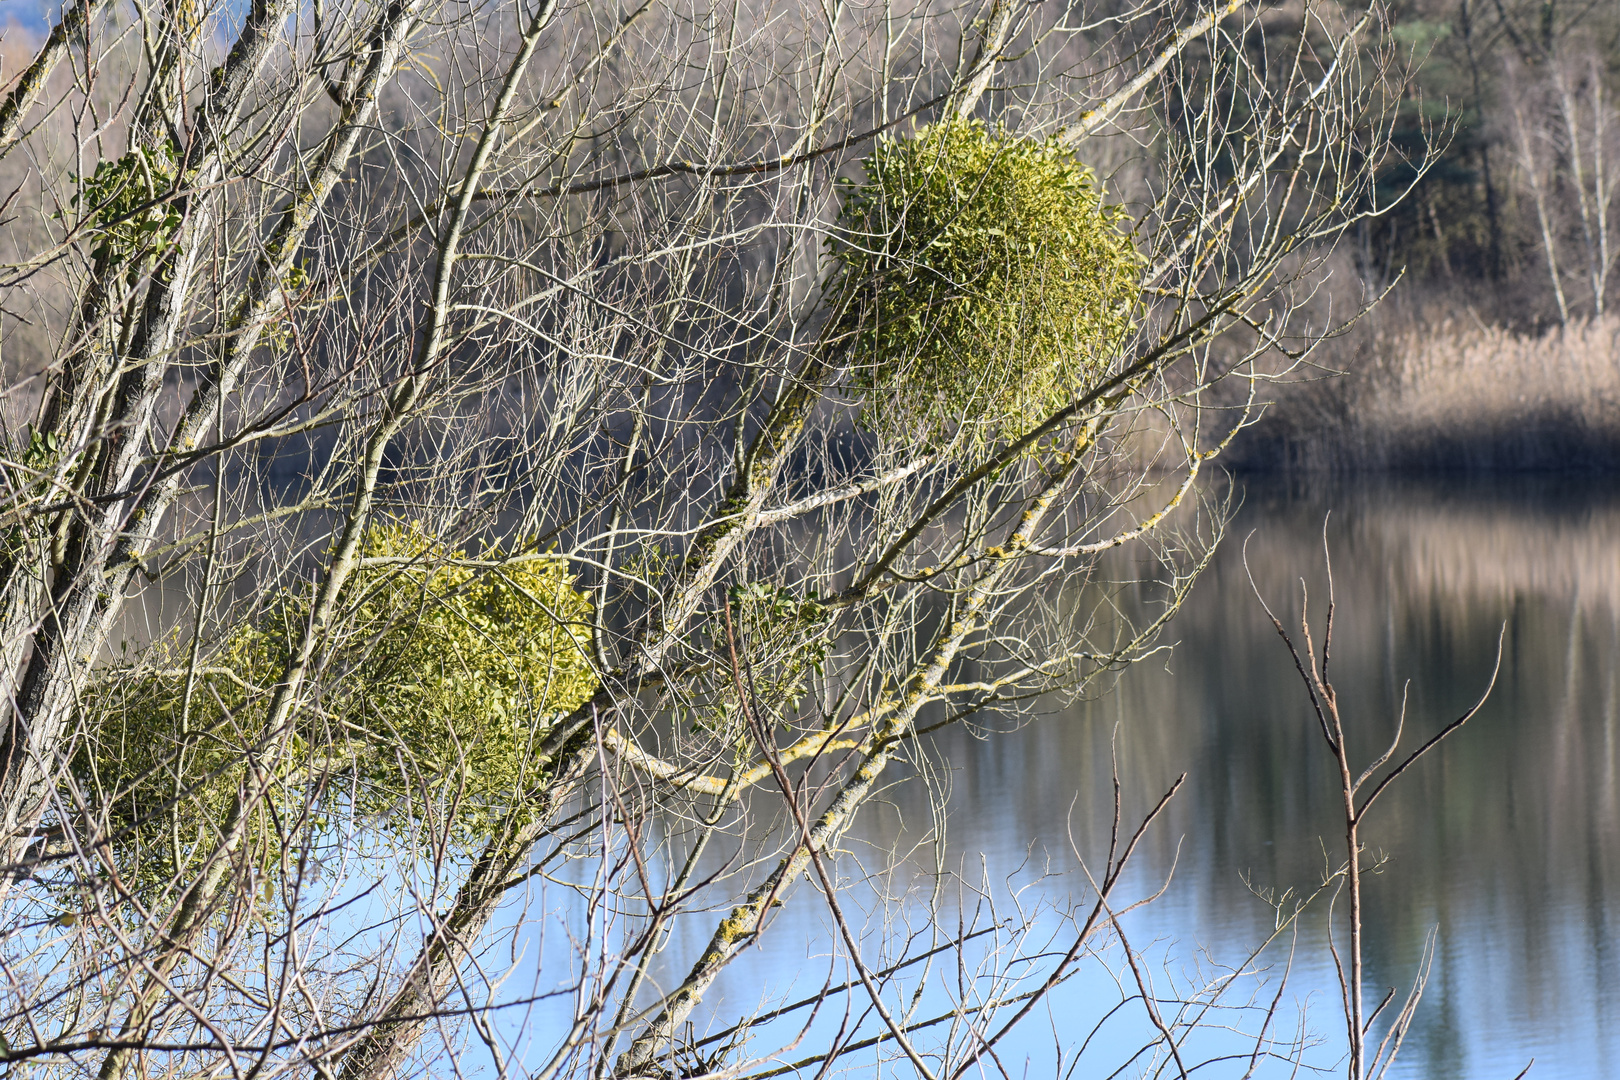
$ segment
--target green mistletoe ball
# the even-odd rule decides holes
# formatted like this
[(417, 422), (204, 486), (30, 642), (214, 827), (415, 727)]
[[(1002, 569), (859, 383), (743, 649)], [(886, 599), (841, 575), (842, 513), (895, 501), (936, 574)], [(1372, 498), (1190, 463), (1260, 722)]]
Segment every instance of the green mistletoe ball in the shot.
[(863, 164), (864, 178), (848, 186), (831, 244), (833, 266), (827, 291), (838, 312), (832, 336), (850, 373), (850, 388), (862, 398), (861, 423), (870, 429), (939, 446), (961, 433), (970, 445), (1020, 437), (1095, 382), (1133, 326), (1143, 264), (1124, 226), (1125, 210), (1107, 203), (1095, 175), (1054, 141), (1035, 141), (974, 121), (950, 120), (881, 143)]

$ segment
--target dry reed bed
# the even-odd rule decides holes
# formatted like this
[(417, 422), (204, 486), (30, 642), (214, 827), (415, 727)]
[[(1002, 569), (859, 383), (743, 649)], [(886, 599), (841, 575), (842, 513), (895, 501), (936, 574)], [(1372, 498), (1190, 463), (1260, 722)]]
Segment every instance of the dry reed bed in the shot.
[(1233, 454), (1242, 467), (1356, 470), (1620, 469), (1620, 318), (1610, 315), (1536, 335), (1483, 325), (1476, 318), (1451, 316), (1400, 331), (1374, 334), (1343, 376), (1289, 385), (1282, 389), (1268, 414)]

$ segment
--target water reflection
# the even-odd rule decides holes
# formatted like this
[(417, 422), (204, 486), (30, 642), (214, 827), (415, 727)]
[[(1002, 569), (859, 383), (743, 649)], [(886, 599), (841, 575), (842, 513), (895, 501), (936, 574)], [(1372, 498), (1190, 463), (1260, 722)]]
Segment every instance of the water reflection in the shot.
[[(1169, 892), (1127, 924), (1160, 973), (1189, 972), (1204, 951), (1233, 963), (1271, 930), (1271, 912), (1248, 888), (1310, 888), (1339, 853), (1336, 782), (1297, 675), (1253, 595), (1241, 556), (1244, 536), (1256, 582), (1285, 620), (1297, 618), (1300, 576), (1318, 605), (1327, 596), (1321, 556), (1325, 514), (1338, 600), (1333, 667), (1352, 742), (1365, 761), (1388, 741), (1407, 680), (1410, 746), (1470, 706), (1489, 680), (1500, 628), (1507, 626), (1500, 679), (1476, 720), (1382, 797), (1362, 835), (1388, 862), (1367, 884), (1368, 997), (1411, 984), (1432, 931), (1435, 966), (1395, 1077), (1512, 1080), (1533, 1056), (1532, 1078), (1620, 1077), (1620, 795), (1617, 791), (1620, 623), (1620, 498), (1610, 480), (1538, 479), (1286, 485), (1250, 480), (1232, 533), (1171, 630), (1177, 646), (1165, 659), (1131, 668), (1109, 692), (984, 741), (956, 728), (942, 732), (931, 757), (949, 767), (947, 864), (974, 873), (982, 857), (990, 875), (1061, 906), (1084, 890), (1076, 853), (1099, 863), (1111, 816), (1110, 749), (1116, 726), (1127, 817), (1137, 817), (1185, 770), (1190, 780), (1141, 850), (1124, 894), (1151, 893), (1175, 865)], [(771, 1004), (847, 979), (825, 910), (803, 884), (768, 933), (724, 973), (696, 1019), (699, 1036)], [(911, 851), (911, 873), (886, 884), (927, 894), (932, 816), (921, 784), (900, 782), (866, 809), (838, 865), (846, 875)], [(999, 1051), (1011, 1075), (1052, 1076), (1054, 1041), (1074, 1045), (1120, 995), (1096, 966)], [(1304, 1007), (1318, 1042), (1307, 1060), (1342, 1076), (1342, 1019), (1321, 917), (1305, 922), (1284, 1011)], [(678, 918), (652, 979), (672, 987), (709, 939), (717, 913)], [(1085, 1063), (1102, 1077), (1152, 1035), (1144, 1016), (1122, 1012), (1106, 1026)], [(854, 876), (843, 904), (873, 934), (903, 930)], [(802, 1045), (818, 1044), (845, 1020), (838, 1003)], [(568, 963), (560, 952), (534, 973), (543, 990)], [(558, 904), (577, 940), (589, 938), (577, 906)], [(916, 902), (900, 916), (927, 941), (926, 917)], [(567, 1002), (529, 1034), (566, 1029)], [(756, 1052), (794, 1037), (786, 1030), (760, 1033)], [(1248, 1062), (1243, 1061), (1196, 1074), (1240, 1076)], [(1117, 576), (1152, 578), (1155, 567), (1125, 565)], [(556, 934), (534, 952), (547, 957), (567, 943)], [(1146, 588), (1123, 602), (1144, 604), (1156, 593)]]
[[(1109, 736), (1118, 721), (1126, 786), (1139, 810), (1184, 770), (1191, 778), (1138, 863), (1139, 885), (1164, 875), (1180, 848), (1175, 884), (1140, 924), (1186, 951), (1199, 942), (1229, 956), (1265, 934), (1271, 916), (1244, 885), (1309, 887), (1338, 848), (1334, 777), (1292, 665), (1251, 592), (1240, 555), (1245, 534), (1255, 579), (1284, 620), (1297, 617), (1301, 575), (1318, 605), (1327, 596), (1321, 556), (1324, 513), (1339, 602), (1332, 663), (1352, 743), (1368, 759), (1389, 740), (1405, 682), (1409, 680), (1409, 739), (1425, 738), (1472, 703), (1489, 680), (1499, 629), (1507, 626), (1501, 677), (1489, 702), (1472, 724), (1380, 799), (1363, 835), (1389, 858), (1384, 872), (1367, 882), (1369, 997), (1411, 982), (1428, 933), (1438, 931), (1434, 973), (1398, 1072), (1401, 1076), (1513, 1078), (1533, 1055), (1539, 1077), (1613, 1077), (1620, 1040), (1620, 814), (1617, 810), (1617, 651), (1620, 641), (1620, 504), (1610, 481), (1532, 480), (1282, 486), (1251, 480), (1234, 532), (1172, 629), (1178, 644), (1169, 663), (1132, 669), (1109, 694), (983, 743), (957, 732), (941, 748), (956, 766), (949, 819), (954, 852), (1010, 869), (1032, 840), (1060, 866), (1073, 863), (1071, 833), (1083, 852), (1101, 851), (1107, 837)], [(1313, 1027), (1334, 1039), (1336, 995), (1317, 923), (1293, 983), (1300, 997), (1314, 991)], [(865, 839), (882, 847), (927, 816), (911, 791), (899, 789), (894, 813), (868, 817)]]

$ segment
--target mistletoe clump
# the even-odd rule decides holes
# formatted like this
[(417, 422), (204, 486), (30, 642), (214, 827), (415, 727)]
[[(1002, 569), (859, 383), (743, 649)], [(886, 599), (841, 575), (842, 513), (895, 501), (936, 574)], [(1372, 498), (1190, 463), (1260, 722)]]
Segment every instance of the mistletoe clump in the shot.
[(325, 806), (344, 809), (398, 835), (411, 835), (425, 819), (448, 825), (450, 835), (466, 843), (480, 840), (544, 778), (536, 750), (553, 722), (591, 698), (600, 682), (587, 654), (593, 606), (561, 556), (502, 561), (491, 551), (476, 561), (447, 549), (412, 523), (378, 528), (365, 545), (366, 563), (350, 582), (347, 605), (315, 683), (284, 738), (264, 729), (266, 710), (311, 608), (308, 593), (283, 595), (257, 620), (236, 630), (193, 672), (147, 663), (103, 671), (84, 702), (88, 740), (75, 762), (77, 784), (99, 804), (117, 841), (126, 873), (138, 884), (157, 888), (194, 870), (193, 861), (214, 850), (250, 766), (270, 771), (271, 799), (253, 810), (245, 855), (271, 873), (281, 856), (277, 820), (310, 803), (311, 788), (330, 792)]
[(1123, 226), (1125, 211), (1105, 202), (1095, 175), (1055, 142), (1026, 139), (974, 120), (949, 120), (882, 143), (864, 162), (864, 180), (850, 185), (831, 246), (835, 264), (828, 291), (841, 312), (833, 328), (851, 373), (851, 388), (863, 397), (862, 423), (871, 429), (939, 444), (966, 425), (969, 443), (1018, 438), (1093, 383), (1131, 328), (1143, 264)]
[(695, 670), (691, 696), (679, 707), (679, 715), (690, 715), (693, 729), (705, 731), (740, 750), (750, 746), (754, 736), (745, 729), (746, 709), (787, 722), (799, 707), (811, 678), (821, 676), (833, 645), (833, 612), (812, 593), (802, 597), (768, 582), (756, 581), (735, 584), (727, 593), (728, 612), (714, 612), (708, 626), (708, 652), (711, 663)]
[(600, 684), (588, 654), (594, 608), (563, 557), (514, 560), (493, 570), (468, 569), (459, 553), (448, 553), (411, 525), (382, 530), (369, 547), (378, 556), (411, 559), (402, 566), (382, 564), (368, 572), (356, 625), (389, 628), (348, 682), (345, 708), (382, 748), (409, 750), (373, 772), (371, 800), (383, 814), (414, 799), (460, 800), (457, 827), (480, 837), (511, 806), (514, 795), (539, 781), (534, 755), (551, 722), (589, 700)]
[(74, 195), (70, 204), (89, 213), (89, 234), (93, 241), (92, 256), (112, 268), (128, 264), (131, 283), (139, 276), (140, 254), (153, 255), (168, 245), (180, 229), (181, 215), (175, 203), (163, 201), (163, 196), (174, 186), (177, 169), (177, 155), (172, 142), (153, 150), (135, 146), (119, 158), (100, 162), (90, 177), (83, 179), (82, 192)]

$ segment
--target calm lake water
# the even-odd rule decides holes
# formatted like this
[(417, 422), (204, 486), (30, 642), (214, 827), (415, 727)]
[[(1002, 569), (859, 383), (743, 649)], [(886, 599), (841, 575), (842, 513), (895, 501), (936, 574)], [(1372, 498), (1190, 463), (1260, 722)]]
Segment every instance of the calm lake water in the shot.
[[(1128, 670), (1110, 690), (983, 741), (952, 728), (932, 748), (948, 795), (943, 844), (927, 843), (935, 817), (918, 783), (896, 783), (861, 819), (838, 865), (851, 879), (843, 902), (874, 944), (908, 925), (926, 949), (931, 931), (926, 903), (935, 864), (991, 885), (999, 918), (1026, 911), (1062, 952), (1066, 927), (1054, 913), (1088, 892), (1080, 862), (1100, 868), (1111, 814), (1110, 746), (1115, 730), (1126, 817), (1134, 821), (1184, 771), (1189, 778), (1139, 852), (1119, 899), (1166, 892), (1124, 922), (1159, 998), (1241, 961), (1272, 930), (1272, 912), (1251, 890), (1312, 890), (1342, 849), (1335, 776), (1297, 675), (1253, 594), (1241, 560), (1245, 535), (1256, 580), (1279, 614), (1297, 621), (1300, 576), (1316, 602), (1326, 597), (1321, 551), (1325, 514), (1339, 602), (1332, 663), (1353, 751), (1365, 762), (1388, 743), (1404, 687), (1408, 688), (1408, 747), (1467, 709), (1489, 683), (1499, 633), (1506, 627), (1500, 678), (1478, 718), (1389, 789), (1363, 826), (1367, 845), (1385, 860), (1365, 884), (1369, 1008), (1392, 986), (1406, 992), (1432, 943), (1432, 973), (1393, 1077), (1514, 1079), (1533, 1057), (1532, 1078), (1620, 1078), (1620, 555), (1620, 485), (1613, 480), (1537, 476), (1483, 480), (1240, 482), (1244, 500), (1227, 540), (1168, 634), (1174, 651)], [(997, 1052), (1009, 1077), (1107, 1077), (1154, 1033), (1138, 1000), (1109, 1013), (1135, 986), (1116, 949), (1094, 959)], [(802, 885), (767, 934), (724, 974), (698, 1019), (697, 1035), (850, 974), (838, 964), (825, 909)], [(1237, 980), (1234, 997), (1271, 1002), (1287, 967), (1275, 1033), (1300, 1040), (1309, 1065), (1343, 1076), (1344, 1026), (1320, 902), (1302, 919), (1290, 966), (1287, 940), (1262, 956), (1268, 970)], [(1253, 1013), (1218, 1014), (1187, 1059), (1240, 1053), (1193, 1075), (1243, 1076), (1253, 1044), (1217, 1026), (1256, 1027)], [(713, 932), (712, 914), (677, 922), (654, 981), (676, 982)], [(909, 893), (885, 905), (854, 867), (890, 862), (899, 851), (903, 869), (883, 887)], [(937, 909), (947, 934), (975, 898), (951, 888)], [(845, 1020), (842, 1003), (826, 1011), (791, 1062)], [(760, 1033), (749, 1049), (758, 1054), (794, 1035), (779, 1024)], [(1097, 1028), (1078, 1070), (1055, 1047), (1077, 1044)], [(946, 997), (927, 989), (917, 1016), (932, 1015)], [(1256, 1075), (1296, 1075), (1264, 1060)], [(930, 972), (935, 984), (957, 978), (950, 966)], [(547, 1041), (540, 1026), (528, 1028), (531, 1049)], [(1141, 1075), (1146, 1058), (1118, 1075)]]
[[(1110, 809), (1110, 740), (1116, 725), (1127, 816), (1140, 813), (1184, 770), (1190, 778), (1142, 849), (1123, 895), (1144, 896), (1175, 869), (1166, 894), (1126, 922), (1133, 946), (1146, 947), (1165, 995), (1204, 963), (1235, 963), (1270, 931), (1273, 914), (1249, 889), (1311, 889), (1341, 850), (1334, 775), (1296, 673), (1252, 592), (1240, 558), (1245, 535), (1257, 582), (1280, 614), (1297, 611), (1301, 575), (1317, 600), (1326, 596), (1321, 553), (1325, 513), (1339, 599), (1333, 665), (1352, 745), (1366, 761), (1387, 743), (1407, 680), (1409, 747), (1464, 711), (1488, 685), (1500, 630), (1507, 625), (1501, 675), (1478, 718), (1382, 796), (1363, 836), (1387, 861), (1367, 883), (1368, 1007), (1390, 986), (1409, 987), (1433, 934), (1433, 970), (1394, 1076), (1512, 1080), (1533, 1057), (1532, 1077), (1620, 1077), (1620, 510), (1615, 480), (1535, 476), (1462, 481), (1241, 482), (1245, 500), (1226, 543), (1170, 631), (1173, 653), (1128, 671), (1110, 691), (982, 742), (961, 732), (945, 735), (937, 756), (950, 764), (946, 863), (1023, 891), (1022, 904), (1062, 903), (1085, 892), (1076, 854), (1100, 864)], [(801, 900), (722, 983), (715, 1018), (733, 1017), (771, 992), (812, 991), (825, 975), (829, 940), (812, 903)], [(1280, 1019), (1292, 1033), (1302, 1008), (1310, 1062), (1334, 1069), (1344, 1040), (1322, 909), (1302, 921)], [(1054, 1039), (1083, 1035), (1120, 993), (1100, 967), (1063, 989), (1023, 1039), (1001, 1050), (1011, 1074), (1051, 1075)], [(923, 839), (931, 817), (916, 785), (897, 785), (849, 844), (876, 853)], [(1151, 1029), (1126, 1009), (1103, 1026), (1079, 1075), (1127, 1057)], [(708, 932), (695, 926), (671, 942), (672, 968), (688, 961)], [(1272, 998), (1287, 948), (1270, 952), (1263, 998)], [(1241, 1075), (1248, 1061), (1203, 1069), (1198, 1075)]]
[[(1137, 938), (1158, 938), (1189, 960), (1195, 945), (1229, 954), (1264, 936), (1271, 915), (1244, 886), (1310, 888), (1322, 873), (1324, 840), (1338, 859), (1335, 780), (1300, 682), (1252, 592), (1240, 558), (1245, 535), (1257, 583), (1277, 610), (1296, 612), (1300, 575), (1320, 602), (1326, 592), (1320, 552), (1325, 513), (1339, 600), (1333, 664), (1352, 745), (1367, 760), (1387, 742), (1408, 679), (1410, 739), (1422, 739), (1472, 704), (1488, 682), (1501, 626), (1507, 626), (1501, 676), (1479, 717), (1382, 797), (1363, 835), (1389, 859), (1367, 886), (1369, 998), (1412, 982), (1427, 935), (1436, 933), (1432, 976), (1397, 1073), (1425, 1077), (1513, 1077), (1534, 1056), (1536, 1077), (1620, 1077), (1620, 728), (1620, 635), (1620, 498), (1615, 481), (1531, 477), (1462, 482), (1244, 483), (1245, 500), (1230, 537), (1170, 632), (1178, 643), (1169, 662), (1129, 671), (1111, 694), (998, 739), (960, 741), (952, 814), (956, 845), (1004, 861), (1030, 844), (1062, 856), (1071, 834), (1096, 837), (1109, 734), (1119, 721), (1123, 776), (1141, 804), (1183, 770), (1190, 776), (1138, 868), (1142, 881), (1165, 876), (1179, 840), (1179, 865), (1166, 896), (1142, 914)], [(1311, 1023), (1333, 1042), (1337, 994), (1318, 921), (1301, 938), (1293, 981), (1296, 994), (1316, 991)]]

